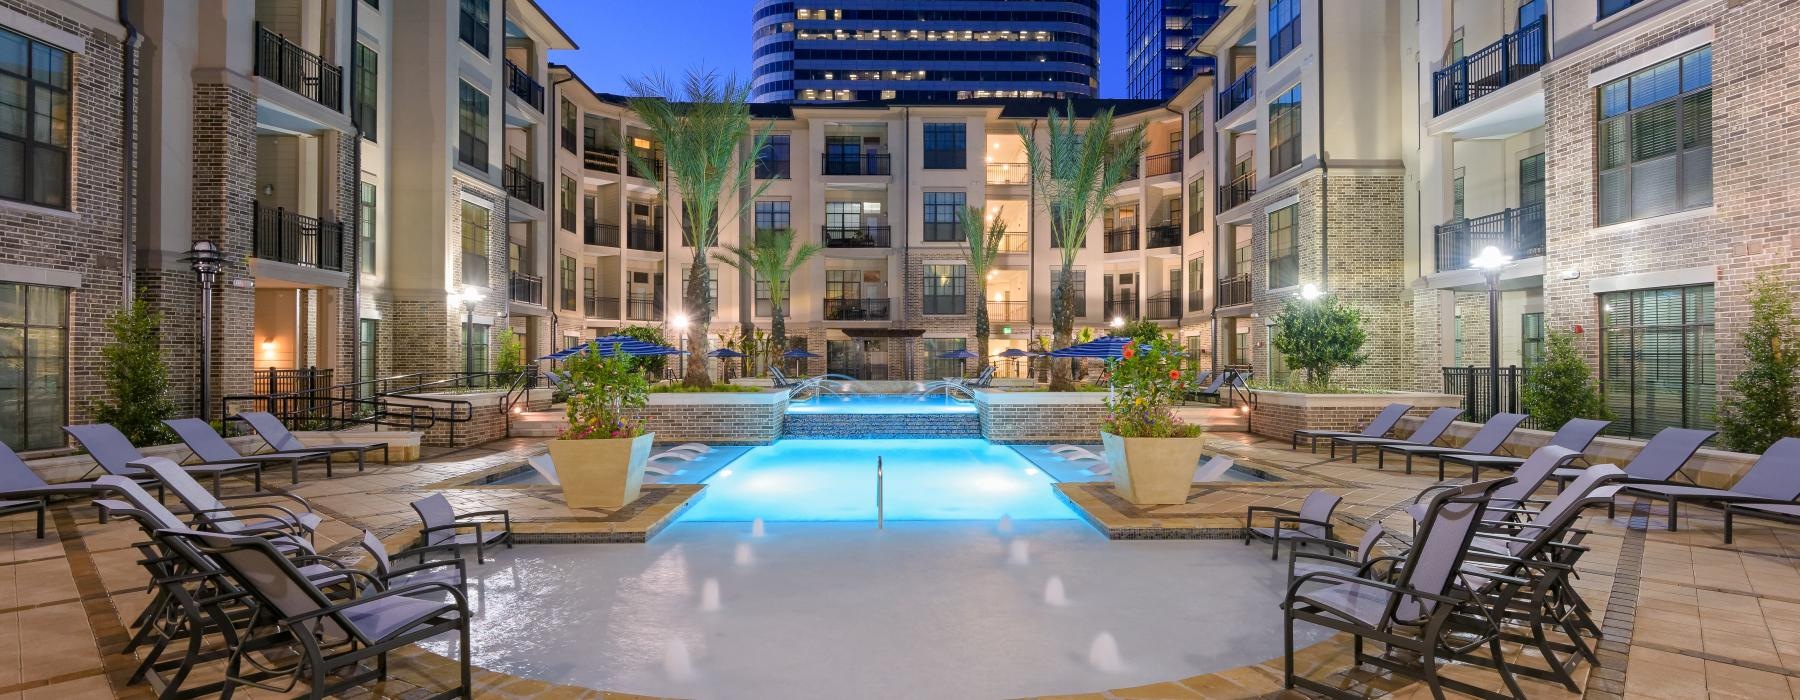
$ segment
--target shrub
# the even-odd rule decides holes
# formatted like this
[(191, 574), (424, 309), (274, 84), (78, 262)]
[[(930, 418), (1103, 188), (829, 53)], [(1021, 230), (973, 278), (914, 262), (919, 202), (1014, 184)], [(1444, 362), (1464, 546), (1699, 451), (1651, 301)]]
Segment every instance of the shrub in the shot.
[(563, 362), (570, 390), (565, 410), (569, 425), (560, 438), (567, 440), (622, 438), (635, 437), (643, 433), (643, 421), (630, 412), (647, 404), (648, 384), (642, 372), (629, 356), (615, 352), (609, 356), (602, 356), (597, 348), (590, 346), (581, 352), (571, 356)]
[(503, 328), (499, 333), (497, 338), (498, 354), (495, 364), (495, 371), (500, 374), (508, 376), (515, 376), (523, 372), (526, 368), (525, 351), (522, 340), (509, 328)]
[(101, 350), (102, 366), (100, 371), (107, 390), (107, 401), (92, 407), (96, 421), (114, 425), (134, 444), (142, 445), (171, 443), (175, 438), (161, 421), (176, 416), (177, 407), (167, 394), (168, 374), (160, 343), (160, 317), (144, 300), (139, 300), (118, 312), (106, 323), (115, 340)]
[(1346, 305), (1334, 295), (1326, 295), (1314, 300), (1289, 299), (1275, 321), (1271, 341), (1272, 346), (1282, 354), (1287, 364), (1305, 371), (1307, 384), (1318, 386), (1329, 386), (1333, 372), (1339, 368), (1355, 368), (1365, 363), (1368, 357), (1360, 352), (1367, 339), (1359, 311)]
[[(669, 345), (660, 329), (648, 326), (628, 326), (618, 330), (618, 334), (639, 340), (665, 346)], [(668, 360), (668, 356), (651, 356), (647, 357), (628, 357), (627, 361), (643, 372), (659, 377), (664, 374)]]
[(1731, 399), (1719, 410), (1718, 423), (1725, 446), (1741, 452), (1760, 453), (1783, 437), (1800, 435), (1800, 408), (1796, 404), (1796, 390), (1800, 383), (1800, 353), (1786, 352), (1798, 343), (1789, 292), (1779, 278), (1764, 274), (1753, 283), (1750, 299), (1751, 317), (1743, 336), (1747, 364), (1729, 384)]
[(1150, 343), (1163, 335), (1163, 330), (1156, 321), (1148, 319), (1139, 319), (1127, 322), (1121, 327), (1113, 331), (1112, 335), (1129, 337), (1144, 343)]
[(1182, 371), (1184, 357), (1170, 337), (1160, 335), (1151, 341), (1134, 340), (1124, 346), (1124, 358), (1107, 361), (1114, 393), (1104, 402), (1109, 414), (1103, 423), (1106, 431), (1122, 437), (1198, 437), (1202, 432), (1200, 427), (1183, 423), (1173, 415), (1172, 406), (1187, 386), (1187, 378)]
[(1604, 403), (1594, 383), (1591, 371), (1577, 350), (1573, 334), (1561, 331), (1551, 331), (1546, 335), (1544, 359), (1527, 373), (1520, 394), (1524, 410), (1535, 419), (1542, 430), (1557, 430), (1574, 418), (1612, 419), (1613, 415)]

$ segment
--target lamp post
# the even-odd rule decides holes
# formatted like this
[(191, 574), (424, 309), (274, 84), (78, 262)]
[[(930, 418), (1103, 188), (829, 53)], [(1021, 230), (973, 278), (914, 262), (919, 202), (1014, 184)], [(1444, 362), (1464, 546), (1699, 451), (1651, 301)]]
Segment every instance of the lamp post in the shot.
[(1480, 255), (1471, 261), (1471, 267), (1482, 272), (1485, 279), (1488, 298), (1489, 328), (1489, 416), (1497, 415), (1499, 411), (1499, 362), (1498, 358), (1499, 326), (1498, 306), (1499, 298), (1499, 280), (1502, 270), (1512, 261), (1512, 257), (1501, 253), (1497, 247), (1487, 246), (1481, 251)]
[(201, 310), (200, 323), (201, 350), (200, 357), (200, 414), (203, 420), (210, 420), (210, 385), (212, 342), (213, 290), (223, 265), (224, 256), (213, 242), (202, 240), (194, 242), (186, 259), (198, 277)]
[[(450, 295), (451, 302), (461, 304), (465, 310), (464, 344), (465, 352), (465, 376), (474, 372), (473, 340), (473, 314), (475, 306), (485, 297), (484, 291), (476, 287), (465, 286), (461, 291)], [(469, 381), (473, 381), (472, 376)]]

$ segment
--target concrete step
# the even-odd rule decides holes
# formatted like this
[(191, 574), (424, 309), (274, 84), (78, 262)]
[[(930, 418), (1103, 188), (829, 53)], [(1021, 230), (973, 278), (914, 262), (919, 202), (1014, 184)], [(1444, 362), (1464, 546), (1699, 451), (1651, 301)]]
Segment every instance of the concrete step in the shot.
[(1244, 431), (1246, 427), (1245, 414), (1235, 407), (1193, 406), (1179, 406), (1174, 409), (1176, 416), (1186, 423), (1198, 425), (1208, 430), (1219, 431)]

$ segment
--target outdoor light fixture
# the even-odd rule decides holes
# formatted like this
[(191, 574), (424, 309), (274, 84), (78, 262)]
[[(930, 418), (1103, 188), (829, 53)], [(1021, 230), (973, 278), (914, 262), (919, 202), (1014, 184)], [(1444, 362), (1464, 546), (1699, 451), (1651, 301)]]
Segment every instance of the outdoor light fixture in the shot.
[(1119, 316), (1116, 316), (1112, 319), (1110, 324), (1113, 329), (1122, 328), (1124, 324), (1123, 318)]
[(474, 373), (473, 342), (473, 313), (475, 305), (485, 298), (485, 291), (476, 287), (464, 286), (460, 292), (451, 293), (448, 297), (450, 302), (454, 304), (461, 304), (465, 309), (464, 345), (465, 349), (465, 373)]
[(676, 314), (671, 319), (671, 325), (678, 330), (685, 330), (689, 324), (689, 318), (684, 314)]
[(201, 310), (200, 319), (200, 336), (201, 340), (199, 396), (201, 419), (210, 420), (210, 382), (212, 347), (213, 290), (217, 282), (219, 272), (223, 269), (224, 255), (212, 241), (201, 240), (194, 242), (186, 259), (198, 277)]
[(1504, 254), (1495, 246), (1487, 246), (1470, 262), (1471, 267), (1482, 272), (1485, 278), (1488, 296), (1489, 330), (1489, 416), (1497, 415), (1499, 411), (1499, 363), (1498, 359), (1499, 337), (1499, 280), (1502, 270), (1512, 262), (1512, 257)]
[(1301, 298), (1307, 301), (1312, 301), (1322, 297), (1324, 293), (1316, 284), (1308, 283), (1302, 287), (1300, 294)]

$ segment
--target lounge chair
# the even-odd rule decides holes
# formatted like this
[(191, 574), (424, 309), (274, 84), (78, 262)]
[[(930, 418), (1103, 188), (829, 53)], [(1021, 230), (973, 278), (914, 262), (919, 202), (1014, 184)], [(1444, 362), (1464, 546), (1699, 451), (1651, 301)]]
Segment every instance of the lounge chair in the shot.
[[(417, 547), (390, 554), (385, 546), (373, 532), (365, 529), (359, 544), (371, 557), (374, 565), (372, 573), (390, 588), (418, 583), (431, 582), (446, 583), (466, 591), (466, 562), (459, 558), (426, 561), (425, 554), (445, 547)], [(410, 567), (394, 568), (393, 560), (417, 555), (421, 563)]]
[(1196, 387), (1209, 385), (1217, 373), (1217, 372), (1210, 370), (1201, 373), (1193, 377), (1188, 383), (1189, 389), (1183, 392), (1183, 399), (1188, 400), (1197, 401), (1199, 398), (1198, 390), (1191, 387)]
[(1677, 530), (1679, 503), (1683, 501), (1699, 501), (1753, 505), (1773, 505), (1792, 504), (1800, 495), (1800, 437), (1786, 437), (1771, 445), (1745, 473), (1728, 490), (1672, 483), (1630, 483), (1621, 488), (1620, 495), (1629, 495), (1668, 502), (1667, 530)]
[(775, 364), (770, 364), (767, 368), (773, 383), (773, 386), (778, 388), (795, 387), (794, 383), (787, 379)]
[[(231, 534), (253, 534), (274, 533), (283, 534), (310, 541), (323, 519), (312, 511), (309, 503), (298, 496), (275, 493), (256, 493), (226, 496), (210, 495), (185, 471), (173, 461), (159, 457), (149, 457), (134, 463), (152, 473), (173, 492), (201, 528)], [(274, 503), (248, 503), (239, 505), (236, 513), (225, 501), (284, 498), (295, 504), (296, 509)]]
[(713, 451), (713, 448), (702, 443), (690, 442), (666, 448), (666, 451), (683, 451), (690, 452), (697, 455), (707, 453)]
[(1724, 503), (1724, 544), (1732, 544), (1734, 540), (1734, 524), (1736, 518), (1744, 517), (1789, 523), (1800, 522), (1800, 504)]
[(1339, 551), (1352, 555), (1348, 557), (1314, 552), (1306, 552), (1295, 549), (1290, 553), (1289, 581), (1315, 571), (1326, 571), (1351, 572), (1360, 576), (1368, 575), (1368, 567), (1374, 558), (1375, 547), (1386, 532), (1380, 523), (1375, 523), (1366, 529), (1356, 545), (1330, 539), (1319, 539), (1307, 540), (1305, 544), (1316, 544), (1329, 551)]
[[(1548, 444), (1573, 450), (1579, 453), (1585, 450), (1592, 441), (1610, 422), (1605, 420), (1583, 419), (1572, 419), (1553, 434)], [(1480, 481), (1480, 470), (1484, 468), (1517, 469), (1527, 458), (1496, 454), (1469, 454), (1456, 453), (1439, 455), (1439, 462), (1462, 464), (1471, 467), (1471, 482)]]
[[(1637, 454), (1624, 468), (1626, 482), (1650, 484), (1667, 483), (1678, 474), (1680, 469), (1697, 451), (1701, 444), (1715, 435), (1716, 431), (1700, 429), (1665, 428), (1647, 441)], [(1551, 476), (1560, 486), (1581, 476), (1585, 469), (1564, 468), (1553, 471)], [(1609, 507), (1609, 517), (1614, 517), (1616, 508)], [(1673, 513), (1671, 515), (1669, 528), (1673, 529)]]
[[(145, 528), (147, 534), (153, 535), (156, 530), (192, 530), (190, 524), (179, 517), (162, 504), (160, 499), (151, 497), (146, 489), (130, 478), (113, 475), (105, 475), (96, 479), (96, 491), (102, 491), (123, 497), (127, 503), (123, 505), (112, 499), (96, 499), (94, 503), (102, 512), (104, 523), (106, 516), (122, 512), (139, 520), (139, 524)], [(285, 553), (297, 557), (312, 557), (315, 552), (308, 540), (277, 532), (267, 532), (261, 534)], [(325, 570), (321, 569), (316, 572), (323, 575)]]
[(389, 444), (385, 442), (369, 443), (352, 443), (312, 446), (306, 446), (286, 428), (280, 419), (269, 413), (257, 411), (247, 411), (237, 414), (238, 418), (244, 420), (265, 442), (270, 448), (279, 452), (320, 451), (330, 453), (334, 456), (339, 453), (354, 452), (357, 456), (358, 473), (365, 469), (367, 452), (381, 450), (383, 464), (390, 464)]
[(571, 392), (571, 388), (565, 375), (561, 373), (547, 371), (543, 373), (545, 377), (553, 386), (554, 390), (563, 392), (565, 395)]
[[(131, 464), (146, 457), (116, 428), (109, 424), (64, 425), (64, 430), (80, 444), (107, 474), (129, 478), (158, 486), (158, 496), (162, 496), (161, 483), (145, 470)], [(254, 490), (261, 491), (261, 473), (264, 465), (256, 462), (230, 461), (226, 462), (206, 462), (182, 466), (185, 470), (196, 475), (211, 476), (213, 493), (220, 493), (220, 478), (226, 475), (248, 473), (254, 475)]]
[(223, 438), (217, 434), (207, 422), (198, 418), (187, 418), (163, 421), (197, 457), (208, 462), (220, 462), (241, 461), (273, 465), (286, 463), (290, 468), (291, 483), (297, 484), (299, 480), (299, 468), (302, 461), (323, 460), (328, 477), (332, 476), (330, 454), (324, 451), (287, 451), (242, 455)]
[[(167, 536), (185, 541), (218, 563), (225, 573), (258, 601), (270, 626), (263, 634), (239, 638), (226, 669), (223, 694), (228, 696), (236, 684), (243, 683), (243, 660), (252, 653), (285, 650), (304, 655), (304, 660), (292, 666), (295, 681), (308, 673), (308, 698), (330, 697), (368, 681), (387, 679), (387, 653), (451, 632), (459, 634), (459, 686), (432, 698), (471, 697), (469, 610), (463, 592), (455, 586), (437, 582), (418, 583), (371, 593), (346, 601), (335, 601), (267, 542), (258, 538), (188, 531)], [(412, 596), (439, 596), (448, 593), (449, 602)], [(375, 658), (375, 669), (364, 670), (362, 662)]]
[[(1278, 559), (1281, 542), (1285, 540), (1293, 542), (1292, 549), (1301, 546), (1310, 540), (1332, 539), (1333, 526), (1330, 521), (1335, 509), (1341, 502), (1341, 497), (1324, 491), (1313, 491), (1303, 501), (1298, 511), (1270, 506), (1249, 506), (1246, 513), (1245, 546), (1249, 545), (1252, 538), (1264, 539), (1273, 543), (1271, 559)], [(1256, 517), (1258, 513), (1274, 515), (1267, 527), (1256, 526)]]
[(1410, 404), (1393, 403), (1386, 406), (1358, 432), (1306, 429), (1296, 430), (1291, 437), (1290, 449), (1297, 450), (1299, 439), (1305, 438), (1309, 439), (1309, 447), (1315, 454), (1317, 441), (1322, 438), (1357, 436), (1374, 437), (1384, 437), (1412, 407)]
[(37, 520), (37, 536), (40, 540), (45, 536), (48, 499), (53, 495), (90, 495), (94, 486), (93, 482), (77, 482), (52, 485), (46, 482), (9, 447), (0, 442), (0, 515), (35, 511)]
[[(1553, 445), (1548, 445), (1538, 448), (1513, 474), (1513, 482), (1495, 490), (1490, 507), (1497, 509), (1519, 509), (1532, 502), (1532, 497), (1554, 470), (1580, 456), (1580, 452)], [(1424, 518), (1428, 505), (1426, 497), (1440, 490), (1454, 487), (1439, 485), (1423, 489), (1406, 510), (1416, 523)]]
[(1240, 373), (1227, 371), (1215, 376), (1208, 386), (1196, 393), (1197, 397), (1201, 399), (1210, 398), (1218, 403), (1222, 403), (1224, 395), (1229, 391), (1228, 387), (1247, 388), (1245, 376)]
[(1350, 446), (1352, 451), (1351, 462), (1356, 463), (1361, 446), (1375, 446), (1404, 444), (1429, 445), (1439, 439), (1461, 413), (1461, 408), (1447, 407), (1437, 409), (1427, 416), (1409, 436), (1403, 439), (1362, 436), (1335, 436), (1330, 438), (1330, 455), (1334, 460), (1337, 447), (1341, 444)]
[[(1415, 456), (1439, 456), (1449, 454), (1491, 454), (1503, 446), (1505, 441), (1527, 417), (1525, 414), (1502, 413), (1492, 416), (1462, 447), (1452, 447), (1427, 444), (1386, 444), (1378, 446), (1378, 468), (1384, 465), (1385, 453), (1392, 452), (1405, 455), (1405, 473), (1412, 474), (1412, 461)], [(1445, 480), (1443, 461), (1439, 460), (1439, 481)]]
[[(421, 519), (421, 542), (426, 547), (449, 547), (457, 557), (461, 558), (461, 547), (474, 546), (480, 563), (485, 563), (484, 553), (487, 546), (502, 543), (509, 549), (514, 545), (509, 511), (501, 509), (458, 514), (442, 494), (434, 494), (410, 504)], [(490, 521), (464, 520), (468, 517), (482, 517), (495, 515), (502, 516), (502, 529), (497, 531), (484, 528), (496, 524)], [(469, 529), (474, 530), (472, 534), (461, 532)]]

